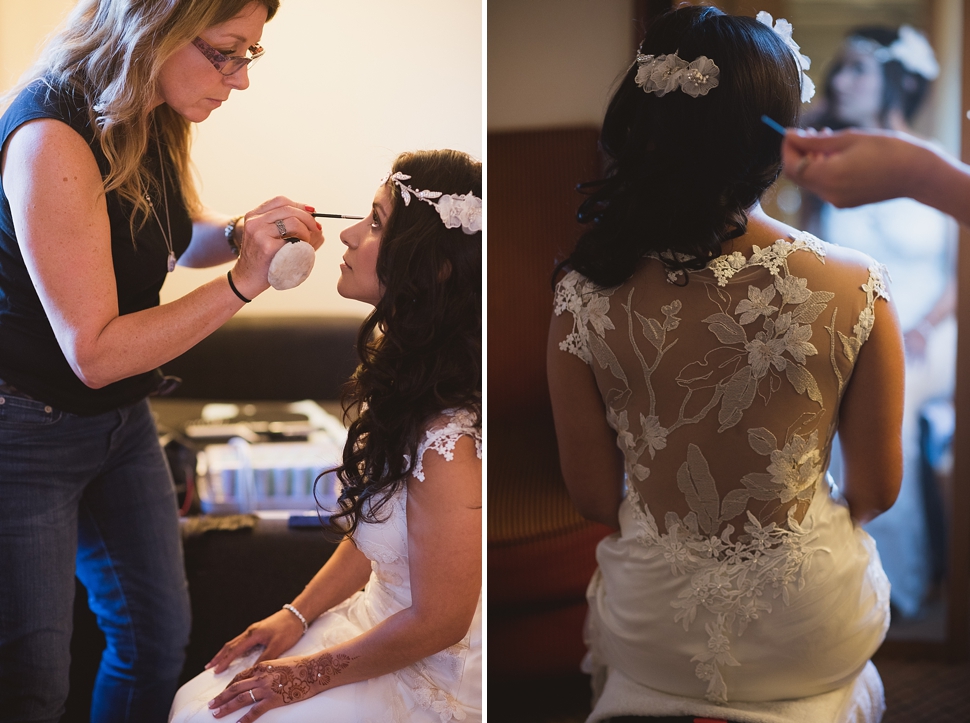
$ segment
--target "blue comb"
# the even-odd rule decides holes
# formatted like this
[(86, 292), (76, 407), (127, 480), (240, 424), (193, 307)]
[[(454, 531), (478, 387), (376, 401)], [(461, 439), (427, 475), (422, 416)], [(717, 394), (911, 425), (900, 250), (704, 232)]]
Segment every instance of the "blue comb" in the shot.
[(762, 115), (760, 120), (771, 128), (779, 133), (780, 135), (785, 136), (786, 134), (786, 129), (777, 122), (771, 118), (766, 115)]

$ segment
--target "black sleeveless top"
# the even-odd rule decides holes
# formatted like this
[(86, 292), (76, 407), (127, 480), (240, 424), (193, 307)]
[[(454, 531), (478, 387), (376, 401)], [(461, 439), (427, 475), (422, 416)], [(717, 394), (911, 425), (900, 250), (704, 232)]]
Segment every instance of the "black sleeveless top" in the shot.
[[(60, 348), (29, 275), (15, 233), (9, 202), (0, 176), (0, 379), (30, 396), (62, 410), (81, 415), (93, 415), (140, 401), (157, 387), (161, 376), (157, 370), (124, 379), (99, 389), (87, 388), (73, 372)], [(129, 221), (133, 212), (131, 205), (121, 200), (115, 191), (105, 194), (111, 234), (110, 240), (120, 315), (129, 314), (159, 305), (159, 292), (166, 277), (168, 250), (154, 215), (132, 238)], [(33, 119), (50, 118), (66, 123), (84, 138), (91, 148), (103, 178), (110, 170), (105, 156), (90, 127), (86, 103), (70, 91), (53, 88), (41, 79), (24, 88), (0, 119), (0, 149), (16, 128)], [(174, 252), (179, 257), (191, 241), (192, 223), (181, 196), (174, 169), (166, 166), (167, 194)], [(159, 158), (154, 141), (150, 141), (144, 161), (154, 178), (159, 178)], [(151, 195), (163, 224), (167, 220), (160, 193)]]

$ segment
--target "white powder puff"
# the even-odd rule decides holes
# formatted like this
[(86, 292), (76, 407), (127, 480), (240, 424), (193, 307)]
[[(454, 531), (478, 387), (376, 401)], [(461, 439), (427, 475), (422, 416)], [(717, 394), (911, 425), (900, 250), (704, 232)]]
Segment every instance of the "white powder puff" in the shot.
[(293, 243), (287, 243), (277, 252), (271, 263), (268, 274), (268, 282), (274, 289), (285, 290), (293, 288), (301, 284), (309, 275), (313, 267), (315, 259), (315, 252), (312, 246), (303, 240)]

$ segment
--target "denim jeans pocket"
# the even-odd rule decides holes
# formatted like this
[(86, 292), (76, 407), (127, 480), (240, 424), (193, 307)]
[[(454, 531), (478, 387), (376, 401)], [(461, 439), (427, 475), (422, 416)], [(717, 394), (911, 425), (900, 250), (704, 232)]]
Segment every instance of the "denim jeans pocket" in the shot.
[(18, 396), (14, 394), (4, 393), (0, 395), (0, 427), (10, 428), (15, 427), (26, 427), (30, 428), (45, 427), (57, 424), (64, 417), (64, 412), (48, 405), (43, 402)]

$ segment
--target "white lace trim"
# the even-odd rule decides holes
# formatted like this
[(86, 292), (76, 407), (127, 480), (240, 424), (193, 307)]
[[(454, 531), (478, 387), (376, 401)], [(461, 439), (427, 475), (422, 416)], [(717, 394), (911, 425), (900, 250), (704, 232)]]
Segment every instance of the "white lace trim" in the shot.
[(735, 667), (742, 665), (732, 656), (730, 644), (732, 635), (742, 636), (748, 625), (773, 610), (765, 592), (789, 605), (791, 584), (802, 591), (813, 554), (823, 548), (809, 546), (818, 536), (803, 527), (789, 514), (787, 530), (772, 523), (763, 526), (749, 511), (743, 534), (732, 544), (733, 525), (726, 526), (720, 536), (702, 534), (698, 528), (698, 516), (692, 511), (682, 521), (676, 513), (668, 512), (666, 518), (667, 533), (661, 535), (654, 519), (640, 498), (634, 486), (630, 485), (626, 493), (638, 527), (637, 539), (648, 548), (650, 556), (663, 555), (675, 576), (690, 576), (690, 585), (670, 604), (679, 611), (674, 615), (674, 622), (682, 621), (685, 632), (695, 620), (699, 607), (714, 615), (713, 621), (705, 624), (708, 639), (707, 650), (696, 655), (690, 660), (697, 663), (695, 673), (699, 679), (709, 681), (705, 697), (715, 703), (728, 702), (728, 689), (722, 673), (723, 666)]
[(466, 409), (450, 409), (442, 413), (448, 420), (443, 426), (431, 428), (426, 431), (425, 438), (419, 446), (417, 452), (417, 460), (412, 474), (416, 479), (424, 481), (423, 460), (424, 453), (429, 449), (433, 449), (448, 461), (453, 460), (455, 446), (459, 438), (466, 436), (472, 437), (475, 441), (477, 458), (482, 459), (482, 438), (480, 429), (476, 427), (478, 416), (476, 412)]
[(843, 351), (847, 359), (854, 363), (862, 346), (868, 339), (874, 324), (874, 306), (876, 299), (882, 298), (888, 301), (890, 297), (887, 282), (889, 275), (887, 268), (883, 264), (875, 263), (868, 268), (869, 276), (866, 284), (861, 287), (867, 297), (867, 303), (864, 309), (860, 312), (857, 323), (853, 328), (853, 337), (848, 337), (839, 331), (838, 335), (843, 344)]

